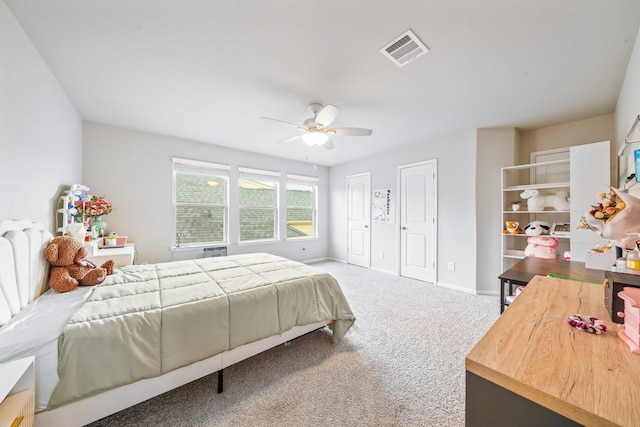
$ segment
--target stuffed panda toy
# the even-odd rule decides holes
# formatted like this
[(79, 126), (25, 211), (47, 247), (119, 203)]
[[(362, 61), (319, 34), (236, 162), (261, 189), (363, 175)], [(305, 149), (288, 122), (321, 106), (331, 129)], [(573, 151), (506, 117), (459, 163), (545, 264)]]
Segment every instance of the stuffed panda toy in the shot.
[(525, 234), (531, 236), (537, 236), (545, 234), (549, 234), (550, 230), (550, 223), (543, 221), (531, 221), (524, 229)]

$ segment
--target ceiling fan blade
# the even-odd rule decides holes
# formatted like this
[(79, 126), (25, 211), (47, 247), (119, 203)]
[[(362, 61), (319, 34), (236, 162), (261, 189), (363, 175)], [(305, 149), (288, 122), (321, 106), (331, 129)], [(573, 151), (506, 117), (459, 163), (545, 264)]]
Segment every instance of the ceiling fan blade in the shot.
[(336, 118), (339, 112), (339, 108), (335, 106), (331, 105), (327, 105), (320, 110), (317, 115), (315, 119), (316, 123), (320, 124), (323, 128), (327, 128)]
[(301, 135), (296, 135), (291, 137), (290, 137), (276, 142), (276, 144), (286, 143), (295, 141), (296, 140), (301, 138)]
[(347, 127), (338, 128), (328, 129), (325, 131), (329, 134), (339, 136), (368, 136), (372, 134), (372, 129), (359, 128)]
[(289, 122), (278, 119), (276, 119), (268, 117), (260, 117), (260, 119), (262, 119), (279, 122), (296, 128), (301, 131), (305, 131), (309, 129), (308, 128), (304, 126), (299, 125)]

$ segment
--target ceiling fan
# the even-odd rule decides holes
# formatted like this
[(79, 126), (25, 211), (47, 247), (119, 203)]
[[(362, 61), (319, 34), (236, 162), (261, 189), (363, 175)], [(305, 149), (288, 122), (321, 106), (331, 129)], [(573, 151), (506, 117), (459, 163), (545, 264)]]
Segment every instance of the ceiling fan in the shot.
[(313, 115), (313, 117), (305, 120), (303, 124), (299, 125), (282, 120), (266, 117), (259, 117), (263, 119), (275, 121), (294, 127), (304, 133), (301, 135), (297, 135), (278, 142), (279, 143), (292, 141), (301, 137), (304, 142), (312, 146), (321, 146), (326, 149), (334, 149), (335, 145), (329, 136), (367, 136), (373, 134), (371, 129), (349, 127), (329, 128), (330, 124), (336, 119), (339, 111), (338, 107), (331, 105), (322, 106), (320, 103), (310, 103), (309, 108)]

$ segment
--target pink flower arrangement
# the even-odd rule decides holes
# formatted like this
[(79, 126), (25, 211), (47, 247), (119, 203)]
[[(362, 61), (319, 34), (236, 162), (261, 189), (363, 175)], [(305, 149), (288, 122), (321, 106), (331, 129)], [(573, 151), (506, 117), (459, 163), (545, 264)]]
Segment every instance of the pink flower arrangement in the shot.
[(79, 201), (75, 203), (75, 207), (78, 212), (78, 216), (84, 217), (85, 216), (89, 216), (94, 218), (100, 216), (104, 215), (108, 215), (112, 210), (112, 204), (101, 196), (92, 196), (90, 200), (85, 202)]
[(592, 208), (589, 212), (590, 215), (599, 220), (606, 221), (613, 216), (626, 207), (626, 204), (621, 200), (619, 198), (615, 192), (611, 191), (611, 193), (600, 192), (597, 197), (602, 201), (601, 202), (592, 206)]

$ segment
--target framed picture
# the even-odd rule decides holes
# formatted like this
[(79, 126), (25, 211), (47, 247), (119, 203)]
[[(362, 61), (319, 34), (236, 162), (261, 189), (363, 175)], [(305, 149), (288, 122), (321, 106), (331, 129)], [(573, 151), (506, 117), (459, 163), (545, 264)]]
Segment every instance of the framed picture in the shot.
[(550, 234), (552, 236), (564, 237), (568, 237), (570, 234), (570, 225), (569, 223), (561, 222), (554, 222), (551, 229)]

